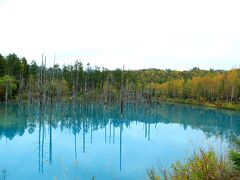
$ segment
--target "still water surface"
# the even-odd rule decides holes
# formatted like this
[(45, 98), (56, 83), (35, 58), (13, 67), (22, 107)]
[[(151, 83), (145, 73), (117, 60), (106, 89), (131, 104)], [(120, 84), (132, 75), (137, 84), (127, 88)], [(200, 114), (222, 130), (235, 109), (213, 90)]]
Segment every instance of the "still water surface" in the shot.
[(240, 112), (223, 110), (211, 109), (186, 105), (161, 103), (153, 105), (147, 108), (143, 105), (134, 105), (130, 104), (125, 107), (123, 118), (119, 115), (119, 106), (113, 105), (106, 107), (97, 104), (81, 105), (74, 107), (66, 102), (49, 107), (48, 106), (41, 110), (38, 105), (26, 106), (19, 106), (15, 104), (0, 104), (0, 167), (3, 171), (0, 172), (0, 180), (5, 174), (7, 180), (24, 179), (52, 179), (55, 177), (58, 179), (90, 179), (94, 176), (96, 180), (115, 179), (146, 179), (146, 169), (153, 166), (159, 166), (169, 168), (171, 164), (177, 160), (183, 161), (187, 157), (191, 155), (194, 150), (199, 147), (208, 148), (210, 144), (215, 149), (220, 152), (224, 151), (231, 146), (231, 137), (234, 135), (240, 136)]

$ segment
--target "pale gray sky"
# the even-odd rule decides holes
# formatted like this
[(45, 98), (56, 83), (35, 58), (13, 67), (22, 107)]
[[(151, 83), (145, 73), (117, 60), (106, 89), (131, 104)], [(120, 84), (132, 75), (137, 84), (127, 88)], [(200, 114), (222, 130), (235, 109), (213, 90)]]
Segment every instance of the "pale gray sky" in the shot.
[(217, 69), (227, 69), (240, 66), (240, 2), (233, 0), (148, 0), (110, 0), (96, 0), (86, 0), (82, 1), (70, 0), (0, 0), (0, 53), (6, 55), (9, 53), (15, 53), (21, 57), (24, 56), (30, 61), (34, 58), (39, 64), (42, 51), (47, 55), (49, 65), (53, 64), (53, 59), (55, 52), (57, 57), (57, 63), (62, 64), (67, 64), (72, 63), (77, 59), (81, 60), (85, 63), (88, 62), (92, 65), (104, 66), (110, 69), (114, 69), (123, 65), (128, 69), (148, 68), (175, 69), (189, 69), (196, 66), (206, 69), (212, 68)]

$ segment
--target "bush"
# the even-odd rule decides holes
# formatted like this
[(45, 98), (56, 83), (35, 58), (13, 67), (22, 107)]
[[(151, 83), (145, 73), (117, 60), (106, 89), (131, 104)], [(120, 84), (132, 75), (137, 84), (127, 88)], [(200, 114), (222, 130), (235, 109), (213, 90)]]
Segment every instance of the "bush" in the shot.
[(186, 179), (194, 179), (198, 180), (203, 179), (229, 179), (230, 176), (231, 178), (231, 171), (228, 165), (227, 161), (222, 158), (218, 158), (216, 154), (213, 150), (206, 152), (200, 149), (200, 153), (194, 153), (193, 157), (189, 158), (187, 162), (182, 164), (178, 162), (172, 165), (173, 173), (171, 177), (171, 179), (179, 180)]
[(158, 175), (157, 174), (154, 168), (149, 168), (151, 169), (147, 169), (147, 174), (150, 180), (160, 180), (160, 176)]
[(172, 164), (172, 172), (170, 173), (165, 170), (162, 171), (158, 174), (153, 167), (150, 171), (148, 168), (147, 173), (150, 180), (155, 180), (159, 179), (160, 180), (160, 174), (162, 175), (163, 179), (168, 180), (183, 180), (187, 179), (194, 180), (223, 180), (236, 179), (240, 179), (240, 173), (233, 168), (231, 162), (226, 158), (223, 157), (225, 156), (218, 157), (215, 151), (211, 150), (207, 151), (200, 149), (199, 152), (195, 152), (192, 157), (188, 158), (186, 162), (185, 163), (177, 162)]
[(240, 139), (236, 139), (234, 140), (235, 144), (234, 142), (235, 146), (235, 149), (230, 151), (229, 153), (229, 157), (232, 162), (233, 162), (234, 166), (234, 168), (239, 171), (240, 171)]

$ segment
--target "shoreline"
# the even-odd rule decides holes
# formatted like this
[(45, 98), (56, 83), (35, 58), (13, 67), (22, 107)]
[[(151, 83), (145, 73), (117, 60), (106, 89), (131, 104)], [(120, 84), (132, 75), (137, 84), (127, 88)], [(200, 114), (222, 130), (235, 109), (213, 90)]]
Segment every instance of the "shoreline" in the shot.
[(212, 103), (214, 102), (200, 102), (196, 100), (189, 99), (183, 100), (185, 99), (180, 99), (164, 98), (159, 98), (158, 101), (161, 101), (171, 103), (187, 104), (189, 105), (200, 106), (212, 108), (219, 109), (232, 110), (236, 111), (240, 111), (240, 103), (227, 102), (219, 101)]
[[(217, 109), (229, 110), (240, 111), (240, 103), (228, 102), (221, 101), (211, 102), (207, 102), (203, 101), (201, 102), (197, 100), (187, 99), (182, 99), (174, 98), (176, 99), (170, 98), (153, 98), (153, 102), (159, 103), (160, 102), (173, 103), (184, 104), (196, 106), (200, 106), (205, 107)], [(14, 99), (16, 100), (10, 99), (12, 100), (8, 100), (7, 103), (14, 103), (18, 104), (18, 100)], [(71, 101), (71, 97), (65, 97), (61, 100), (65, 102), (67, 101)], [(6, 103), (6, 101), (0, 101), (1, 105), (3, 103)], [(23, 100), (22, 103), (27, 103), (27, 101), (25, 100)]]

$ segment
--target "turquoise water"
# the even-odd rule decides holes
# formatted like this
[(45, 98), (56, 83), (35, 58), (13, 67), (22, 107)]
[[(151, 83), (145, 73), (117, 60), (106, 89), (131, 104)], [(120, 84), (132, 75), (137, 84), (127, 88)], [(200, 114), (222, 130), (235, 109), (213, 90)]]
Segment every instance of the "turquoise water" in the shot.
[(126, 105), (123, 116), (120, 116), (118, 104), (107, 107), (95, 104), (74, 106), (65, 102), (64, 104), (56, 104), (51, 107), (48, 106), (41, 110), (38, 105), (26, 106), (20, 106), (13, 104), (0, 104), (0, 170), (0, 179), (4, 176), (8, 179), (14, 180), (17, 179), (55, 179), (91, 179), (93, 175), (97, 179), (146, 179), (146, 169), (153, 166), (164, 167), (169, 168), (172, 163), (177, 160), (183, 161), (187, 157), (191, 155), (194, 150), (199, 147), (206, 148), (210, 146), (220, 152), (224, 152), (227, 148), (231, 146), (231, 136), (240, 136), (240, 112), (234, 111), (220, 110), (186, 105), (162, 103), (154, 104), (149, 107), (142, 105)]

